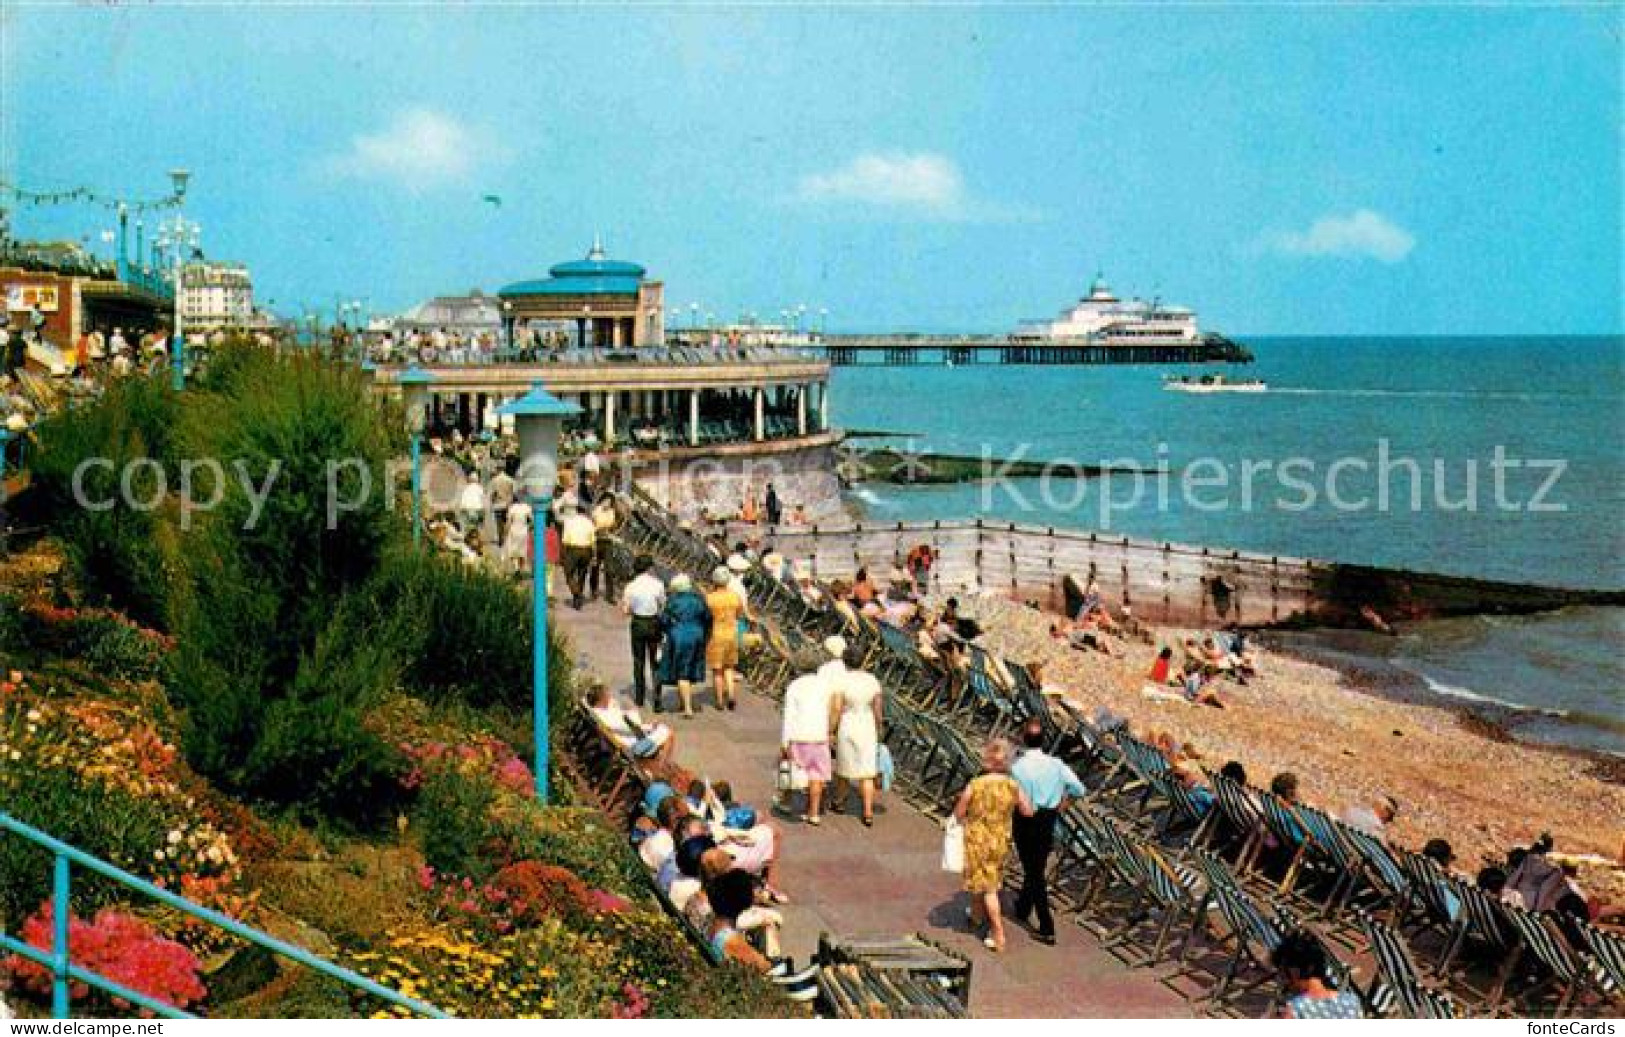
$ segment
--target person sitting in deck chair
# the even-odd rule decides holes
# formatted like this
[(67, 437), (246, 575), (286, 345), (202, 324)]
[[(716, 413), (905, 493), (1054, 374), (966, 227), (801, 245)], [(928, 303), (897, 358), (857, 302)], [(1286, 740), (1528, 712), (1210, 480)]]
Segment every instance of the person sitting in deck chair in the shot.
[(675, 746), (674, 733), (663, 724), (647, 724), (636, 708), (626, 709), (617, 702), (606, 684), (597, 681), (592, 688), (590, 703), (592, 713), (608, 734), (636, 757), (664, 762), (670, 758)]
[(1299, 931), (1286, 934), (1273, 952), (1272, 960), (1288, 990), (1288, 999), (1282, 1010), (1282, 1017), (1294, 1019), (1358, 1019), (1365, 1017), (1359, 996), (1352, 991), (1335, 989), (1330, 983), (1328, 953), (1318, 940), (1306, 933)]

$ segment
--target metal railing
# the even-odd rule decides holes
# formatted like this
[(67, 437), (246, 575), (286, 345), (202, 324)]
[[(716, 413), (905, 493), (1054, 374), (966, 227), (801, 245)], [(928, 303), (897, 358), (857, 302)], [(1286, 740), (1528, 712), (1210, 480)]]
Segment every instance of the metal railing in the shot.
[(371, 358), (380, 366), (403, 366), (415, 360), (424, 366), (443, 367), (477, 367), (501, 365), (520, 365), (562, 367), (619, 366), (687, 366), (742, 363), (755, 364), (820, 363), (825, 359), (817, 350), (769, 346), (681, 346), (666, 345), (618, 348), (570, 348), (558, 350), (543, 348), (524, 349), (508, 348), (489, 350), (471, 349), (422, 350), (422, 356), (414, 357), (405, 349), (396, 348), (387, 355), (374, 347)]
[(304, 949), (278, 939), (143, 880), (55, 838), (1, 811), (0, 831), (9, 832), (45, 849), (53, 855), (53, 945), (49, 953), (0, 931), (0, 946), (52, 972), (52, 1015), (58, 1019), (70, 1018), (70, 983), (79, 982), (166, 1018), (195, 1018), (188, 1012), (133, 990), (72, 962), (70, 940), (71, 868), (77, 866), (94, 873), (342, 983), (424, 1017), (449, 1018), (441, 1009), (397, 992), (355, 972), (318, 957)]

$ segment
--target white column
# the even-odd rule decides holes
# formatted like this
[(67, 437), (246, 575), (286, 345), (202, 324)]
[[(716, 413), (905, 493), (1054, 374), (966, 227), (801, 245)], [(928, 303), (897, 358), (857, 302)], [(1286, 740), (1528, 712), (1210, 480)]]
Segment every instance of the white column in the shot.
[(609, 391), (604, 393), (605, 408), (604, 413), (604, 437), (606, 445), (613, 444), (616, 434), (615, 429), (616, 407), (618, 392)]
[(753, 437), (755, 441), (761, 441), (765, 438), (764, 417), (764, 402), (765, 390), (759, 387), (753, 390), (754, 410), (754, 433)]
[(689, 446), (699, 446), (699, 389), (690, 389), (689, 394)]
[(821, 431), (828, 431), (829, 425), (829, 386), (828, 382), (819, 383), (819, 422)]
[(798, 436), (805, 437), (807, 433), (807, 395), (811, 388), (810, 384), (804, 384), (797, 387), (797, 422)]

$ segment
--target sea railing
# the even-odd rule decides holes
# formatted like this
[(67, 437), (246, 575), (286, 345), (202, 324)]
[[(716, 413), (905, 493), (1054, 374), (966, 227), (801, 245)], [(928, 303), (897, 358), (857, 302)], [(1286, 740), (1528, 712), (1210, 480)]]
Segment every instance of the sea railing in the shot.
[(72, 962), (70, 936), (72, 868), (76, 865), (273, 953), (293, 961), (348, 986), (423, 1017), (448, 1018), (448, 1014), (434, 1006), (384, 986), (364, 976), (141, 879), (0, 811), (0, 829), (45, 849), (53, 856), (53, 943), (49, 953), (0, 931), (0, 947), (52, 972), (52, 1015), (59, 1019), (71, 1018), (70, 984), (81, 983), (166, 1018), (195, 1018), (178, 1007), (140, 993)]
[(414, 360), (426, 366), (443, 367), (480, 367), (502, 365), (520, 365), (558, 367), (613, 366), (694, 366), (726, 364), (820, 363), (824, 358), (816, 350), (770, 346), (684, 346), (662, 345), (633, 347), (501, 348), (486, 350), (466, 347), (437, 350), (421, 349), (417, 358), (400, 346), (387, 351), (374, 346), (370, 352), (375, 364), (384, 367), (410, 364)]

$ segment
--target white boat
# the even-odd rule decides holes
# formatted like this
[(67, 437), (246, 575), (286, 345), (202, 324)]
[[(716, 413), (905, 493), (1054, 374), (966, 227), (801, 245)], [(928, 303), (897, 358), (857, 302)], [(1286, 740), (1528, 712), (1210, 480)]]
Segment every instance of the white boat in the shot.
[(1163, 386), (1164, 390), (1191, 393), (1241, 392), (1256, 393), (1267, 391), (1267, 385), (1264, 381), (1256, 379), (1242, 380), (1231, 380), (1219, 373), (1197, 376), (1165, 376)]

